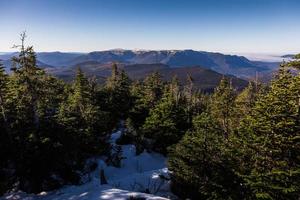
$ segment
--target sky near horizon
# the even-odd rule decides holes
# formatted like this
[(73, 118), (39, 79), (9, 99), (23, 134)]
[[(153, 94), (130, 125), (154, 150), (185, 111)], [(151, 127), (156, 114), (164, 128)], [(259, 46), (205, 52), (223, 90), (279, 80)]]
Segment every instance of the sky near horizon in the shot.
[(128, 49), (189, 49), (229, 53), (295, 53), (300, 52), (300, 0), (0, 0), (0, 52), (15, 51), (10, 47), (19, 42), (19, 34), (25, 29), (28, 36), (27, 43), (34, 46), (35, 51), (61, 51), (84, 52), (119, 48)]

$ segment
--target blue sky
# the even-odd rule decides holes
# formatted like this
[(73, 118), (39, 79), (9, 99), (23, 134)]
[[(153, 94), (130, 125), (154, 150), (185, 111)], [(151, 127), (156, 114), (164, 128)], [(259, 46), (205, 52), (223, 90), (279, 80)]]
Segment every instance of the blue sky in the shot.
[(34, 45), (35, 51), (62, 51), (85, 52), (117, 48), (132, 49), (190, 49), (222, 52), (227, 53), (231, 52), (254, 53), (291, 53), (300, 52), (300, 0), (294, 0), (0, 0), (0, 51), (13, 51), (12, 46), (18, 42), (19, 33), (26, 29), (28, 36), (28, 43)]

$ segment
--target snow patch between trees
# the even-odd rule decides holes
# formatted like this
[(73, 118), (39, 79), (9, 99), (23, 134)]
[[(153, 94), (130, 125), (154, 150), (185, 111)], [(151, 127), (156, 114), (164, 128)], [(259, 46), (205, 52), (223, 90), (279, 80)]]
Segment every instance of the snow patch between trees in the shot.
[[(57, 190), (49, 192), (42, 192), (38, 194), (28, 194), (21, 191), (8, 194), (0, 198), (2, 200), (6, 199), (11, 200), (23, 199), (26, 200), (83, 200), (104, 199), (127, 200), (125, 199), (143, 198), (149, 200), (165, 200), (174, 197), (170, 191), (168, 174), (168, 170), (166, 166), (166, 158), (160, 154), (144, 152), (136, 156), (136, 149), (134, 145), (122, 145), (122, 159), (120, 168), (109, 166), (105, 163), (104, 158), (92, 158), (87, 162), (97, 162), (98, 165), (96, 170), (84, 177), (85, 183), (81, 185), (76, 185), (66, 186)], [(120, 130), (112, 133), (110, 140), (111, 145), (115, 145), (116, 140), (121, 136), (122, 132)], [(103, 170), (108, 184), (101, 185), (100, 180), (100, 171)]]

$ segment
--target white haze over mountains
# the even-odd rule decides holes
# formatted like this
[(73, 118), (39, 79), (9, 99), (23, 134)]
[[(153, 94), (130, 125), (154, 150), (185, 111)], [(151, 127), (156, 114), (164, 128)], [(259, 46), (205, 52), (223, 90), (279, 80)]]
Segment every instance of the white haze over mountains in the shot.
[(243, 56), (252, 61), (256, 61), (273, 62), (282, 62), (284, 60), (289, 60), (286, 58), (282, 58), (283, 54), (274, 54), (258, 53), (235, 53), (238, 55)]

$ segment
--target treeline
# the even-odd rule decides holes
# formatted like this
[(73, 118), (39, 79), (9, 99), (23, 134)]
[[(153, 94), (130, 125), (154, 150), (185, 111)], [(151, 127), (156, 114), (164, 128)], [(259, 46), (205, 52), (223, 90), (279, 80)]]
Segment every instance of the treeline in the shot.
[(109, 155), (110, 147), (107, 141), (109, 135), (121, 119), (126, 123), (126, 132), (117, 140), (118, 144), (135, 143), (138, 154), (146, 150), (159, 152), (167, 156), (173, 192), (181, 198), (204, 199), (300, 199), (300, 76), (294, 72), (300, 67), (300, 56), (288, 63), (283, 63), (270, 85), (266, 86), (256, 81), (252, 82), (242, 91), (234, 90), (230, 80), (223, 78), (213, 94), (205, 94), (195, 88), (192, 77), (188, 76), (186, 85), (181, 85), (175, 76), (170, 82), (164, 82), (159, 73), (154, 73), (139, 81), (131, 81), (125, 72), (121, 70), (114, 64), (112, 68), (112, 74), (104, 85), (98, 85), (95, 79), (88, 79), (79, 68), (72, 84), (68, 84), (48, 74), (36, 66), (36, 57), (32, 47), (25, 48), (22, 42), (19, 56), (13, 59), (14, 66), (12, 74), (7, 75), (1, 67), (0, 74), (0, 126), (1, 130), (0, 141), (0, 188), (3, 192), (12, 188), (18, 188), (28, 192), (36, 192), (53, 189), (67, 183), (80, 183), (80, 177), (84, 171), (84, 161), (92, 155)]

